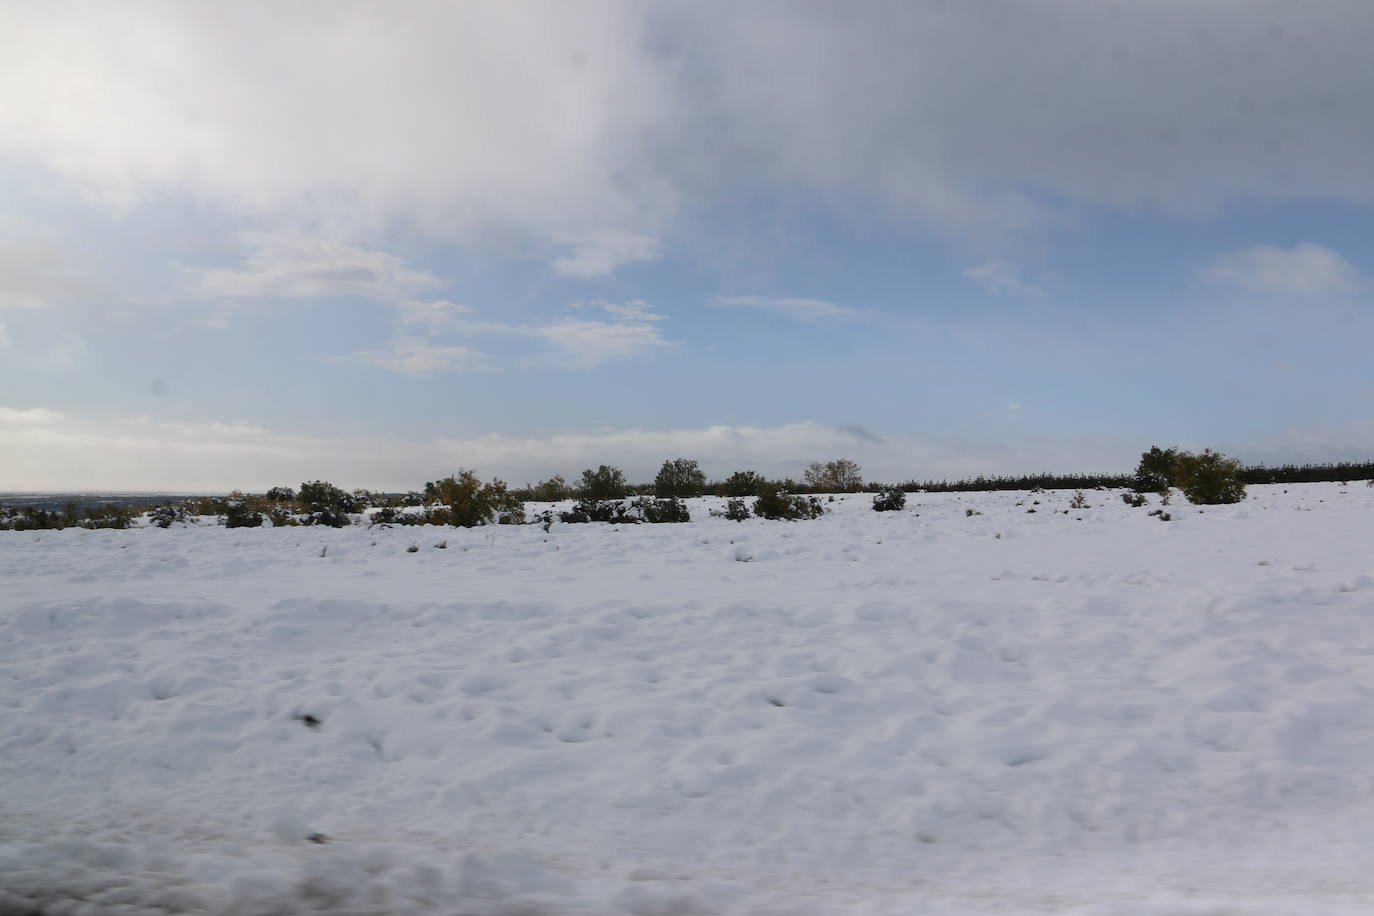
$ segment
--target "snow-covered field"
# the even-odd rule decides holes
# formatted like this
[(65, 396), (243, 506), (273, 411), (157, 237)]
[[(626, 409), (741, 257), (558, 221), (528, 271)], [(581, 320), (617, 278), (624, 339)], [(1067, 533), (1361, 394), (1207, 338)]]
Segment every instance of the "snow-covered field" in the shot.
[(1072, 492), (911, 496), (905, 512), (873, 513), (867, 496), (847, 497), (816, 522), (725, 522), (694, 500), (692, 524), (627, 527), (174, 529), (0, 533), (0, 913), (469, 914), (473, 916), (1064, 913), (1112, 916), (1371, 913), (1374, 899), (1374, 489), (1355, 483), (1253, 488), (1245, 504), (1201, 509), (1176, 502), (1171, 523), (1123, 505), (1117, 492), (1088, 492), (1090, 508), (1063, 514)]

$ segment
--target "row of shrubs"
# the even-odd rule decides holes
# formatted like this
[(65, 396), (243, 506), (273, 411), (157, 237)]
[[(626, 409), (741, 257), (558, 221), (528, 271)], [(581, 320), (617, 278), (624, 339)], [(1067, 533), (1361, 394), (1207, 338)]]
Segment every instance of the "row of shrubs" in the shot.
[[(33, 530), (70, 527), (125, 528), (145, 510), (154, 526), (167, 527), (195, 516), (217, 515), (227, 527), (310, 525), (343, 526), (368, 509), (372, 524), (431, 524), (461, 526), (522, 523), (525, 519), (523, 503), (578, 500), (571, 510), (557, 513), (562, 522), (671, 523), (691, 520), (682, 499), (713, 493), (729, 499), (724, 510), (714, 513), (729, 518), (805, 519), (819, 516), (824, 508), (810, 493), (872, 492), (875, 511), (902, 510), (907, 492), (1120, 487), (1143, 493), (1179, 488), (1189, 501), (1200, 504), (1235, 503), (1245, 498), (1245, 483), (1365, 479), (1374, 478), (1374, 462), (1251, 468), (1210, 449), (1197, 454), (1154, 446), (1143, 454), (1134, 475), (1037, 475), (889, 485), (864, 484), (859, 466), (848, 458), (810, 464), (799, 482), (789, 479), (774, 481), (745, 469), (711, 485), (695, 460), (680, 458), (665, 461), (652, 484), (630, 485), (620, 469), (606, 465), (584, 470), (576, 486), (559, 476), (515, 490), (499, 479), (483, 483), (471, 469), (424, 485), (423, 490), (399, 494), (377, 494), (364, 490), (346, 491), (326, 481), (303, 482), (298, 490), (277, 486), (258, 496), (233, 492), (227, 497), (204, 497), (143, 509), (106, 505), (79, 510), (73, 503), (59, 511), (30, 507), (0, 508), (0, 529)], [(555, 516), (550, 510), (538, 518), (550, 524)]]
[[(1142, 465), (1132, 474), (1041, 474), (997, 476), (982, 475), (957, 481), (911, 480), (899, 484), (865, 483), (859, 465), (847, 458), (813, 463), (804, 470), (800, 481), (788, 478), (774, 482), (751, 470), (737, 471), (723, 479), (710, 483), (695, 461), (683, 458), (666, 460), (652, 484), (629, 484), (620, 469), (602, 464), (597, 470), (586, 469), (574, 485), (559, 476), (512, 491), (525, 501), (555, 502), (574, 498), (615, 499), (641, 495), (680, 498), (709, 495), (739, 499), (756, 495), (761, 486), (776, 484), (787, 492), (797, 494), (923, 492), (980, 492), (1004, 490), (1063, 489), (1134, 489), (1141, 493), (1158, 490), (1158, 465), (1144, 471), (1151, 455), (1169, 467), (1169, 480), (1173, 479), (1172, 463), (1182, 458), (1186, 463), (1197, 456), (1179, 450), (1154, 448), (1142, 455)], [(1374, 461), (1274, 466), (1257, 465), (1245, 466), (1233, 459), (1226, 459), (1228, 471), (1241, 485), (1310, 482), (1339, 482), (1374, 479)], [(1200, 455), (1219, 455), (1208, 448)]]
[[(369, 509), (368, 523), (386, 525), (448, 525), (467, 528), (488, 524), (524, 524), (524, 492), (510, 490), (502, 480), (481, 481), (474, 472), (464, 469), (456, 475), (426, 484), (422, 493), (387, 500), (381, 507), (365, 491), (348, 492), (322, 481), (302, 484), (299, 493), (280, 487), (258, 497), (235, 493), (220, 503), (206, 506), (203, 501), (157, 508), (151, 514), (152, 523), (164, 527), (186, 519), (196, 509), (213, 509), (227, 527), (302, 525), (346, 526), (355, 515)], [(604, 467), (586, 473), (580, 496), (570, 510), (540, 512), (532, 521), (549, 526), (555, 520), (569, 524), (597, 522), (621, 524), (683, 523), (692, 520), (686, 504), (678, 496), (630, 495), (628, 489), (614, 484), (623, 477), (618, 469)], [(750, 472), (754, 485), (752, 508), (740, 497), (731, 499), (727, 507), (729, 517), (741, 520), (752, 515), (767, 519), (798, 520), (818, 517), (824, 510), (818, 498), (791, 493), (784, 482), (770, 482)]]
[[(440, 525), (471, 527), (488, 524), (525, 524), (524, 502), (500, 480), (483, 482), (469, 469), (456, 475), (426, 484), (420, 500), (388, 500), (388, 504), (377, 507), (364, 491), (347, 492), (322, 480), (303, 484), (298, 492), (280, 486), (258, 496), (235, 492), (226, 497), (203, 497), (147, 508), (99, 507), (80, 512), (57, 513), (39, 509), (0, 510), (0, 528), (24, 530), (74, 527), (127, 527), (145, 512), (151, 525), (166, 528), (205, 516), (215, 516), (225, 527), (346, 526), (362, 513), (367, 523), (378, 525)], [(691, 516), (685, 502), (675, 497), (640, 496), (631, 498), (580, 498), (568, 511), (542, 511), (531, 521), (549, 526), (555, 520), (569, 524), (581, 523), (650, 524), (690, 522)], [(818, 497), (790, 493), (782, 483), (759, 480), (751, 504), (742, 497), (731, 498), (719, 515), (741, 521), (752, 516), (776, 520), (816, 519), (825, 511)]]
[[(517, 524), (525, 521), (523, 494), (510, 491), (501, 479), (483, 483), (472, 470), (464, 470), (454, 476), (427, 483), (419, 500), (405, 500), (408, 506), (382, 506), (369, 518), (373, 524), (431, 524), (470, 527), (487, 524)], [(1240, 462), (1208, 449), (1199, 454), (1153, 447), (1142, 455), (1131, 484), (1135, 492), (1167, 491), (1176, 486), (1194, 504), (1228, 504), (1245, 499), (1245, 485), (1239, 479)], [(343, 526), (364, 506), (362, 494), (349, 495), (330, 483), (303, 483), (299, 496), (284, 488), (273, 488), (254, 506), (252, 496), (231, 501), (226, 508), (226, 526), (233, 527), (272, 524), (319, 524)], [(583, 472), (582, 495), (570, 510), (556, 513), (562, 523), (679, 523), (691, 521), (688, 509), (678, 495), (626, 497), (623, 473), (606, 465)], [(790, 481), (770, 482), (753, 472), (737, 472), (730, 480), (737, 487), (747, 482), (753, 485), (754, 505), (748, 505), (742, 495), (731, 496), (720, 516), (739, 521), (752, 516), (775, 520), (801, 520), (819, 517), (825, 511), (817, 497), (791, 492)], [(665, 462), (656, 485), (660, 490), (700, 490), (705, 479), (694, 461), (679, 459)], [(808, 477), (813, 483), (824, 478), (851, 487), (862, 485), (855, 463), (842, 459), (824, 465), (817, 463), (808, 468)], [(873, 496), (874, 511), (898, 511), (905, 507), (906, 493), (901, 487), (886, 487)], [(535, 519), (548, 527), (556, 516), (548, 509)], [(288, 512), (283, 503), (293, 502), (297, 513)]]
[[(435, 491), (441, 504), (410, 511), (385, 508), (373, 512), (370, 521), (375, 524), (449, 524), (467, 526), (494, 522), (503, 524), (518, 523), (524, 519), (523, 505), (517, 493), (507, 492), (500, 480), (480, 487), (471, 472), (464, 470), (465, 484), (455, 487), (451, 483), (440, 485)], [(565, 524), (598, 523), (625, 524), (685, 523), (691, 520), (690, 511), (680, 497), (650, 495), (610, 497), (593, 488), (590, 495), (583, 495), (566, 511), (543, 510), (531, 520), (548, 528), (556, 520)], [(818, 498), (789, 492), (783, 484), (758, 478), (751, 507), (744, 497), (729, 498), (725, 509), (714, 513), (739, 522), (752, 516), (774, 520), (800, 520), (818, 518), (825, 510)]]
[(74, 527), (93, 529), (124, 529), (129, 527), (140, 514), (139, 510), (130, 507), (111, 505), (103, 505), (80, 508), (74, 503), (70, 503), (61, 510), (50, 510), (37, 507), (22, 506), (16, 507), (0, 507), (0, 530), (14, 530), (19, 531), (60, 529)]
[(859, 465), (851, 460), (842, 458), (826, 462), (814, 462), (804, 471), (800, 482), (789, 478), (773, 482), (753, 470), (736, 471), (722, 480), (710, 482), (696, 460), (684, 458), (666, 459), (652, 483), (635, 484), (628, 482), (621, 469), (607, 465), (583, 471), (580, 479), (571, 484), (560, 475), (513, 491), (521, 500), (535, 502), (557, 502), (572, 499), (595, 500), (614, 500), (642, 496), (651, 496), (662, 499), (682, 499), (710, 495), (733, 498), (757, 497), (760, 489), (775, 485), (791, 493), (827, 493), (860, 492), (865, 488)]

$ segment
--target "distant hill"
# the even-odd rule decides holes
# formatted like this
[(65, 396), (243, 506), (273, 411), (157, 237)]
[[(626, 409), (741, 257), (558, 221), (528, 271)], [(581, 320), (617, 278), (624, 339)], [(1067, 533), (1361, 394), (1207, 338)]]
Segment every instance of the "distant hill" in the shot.
[(98, 506), (132, 507), (158, 504), (200, 496), (221, 494), (76, 492), (41, 493), (0, 492), (0, 507), (33, 507), (51, 511), (61, 509), (69, 503), (74, 503), (81, 509)]

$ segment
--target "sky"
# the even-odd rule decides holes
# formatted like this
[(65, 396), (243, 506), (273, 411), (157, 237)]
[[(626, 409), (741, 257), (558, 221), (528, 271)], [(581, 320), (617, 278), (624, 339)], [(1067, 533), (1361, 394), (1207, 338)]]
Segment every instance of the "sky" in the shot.
[(1151, 444), (1219, 448), (1248, 462), (1370, 460), (1374, 440), (1374, 5), (1364, 0), (908, 0), (896, 2), (625, 2), (104, 4), (0, 2), (0, 490), (248, 490), (321, 478), (349, 487), (407, 490), (465, 467), (519, 484), (610, 463), (646, 481), (666, 458), (693, 457), (714, 478), (742, 469), (797, 477), (810, 461), (850, 457), (871, 481), (954, 478), (981, 473), (1126, 472)]

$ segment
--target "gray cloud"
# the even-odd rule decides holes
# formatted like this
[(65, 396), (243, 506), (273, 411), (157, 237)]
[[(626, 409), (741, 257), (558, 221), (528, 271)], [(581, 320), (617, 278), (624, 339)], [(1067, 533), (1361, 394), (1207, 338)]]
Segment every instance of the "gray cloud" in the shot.
[(13, 5), (0, 12), (0, 54), (19, 79), (0, 82), (0, 156), (48, 167), (97, 199), (127, 203), (182, 189), (250, 215), (306, 210), (375, 227), (402, 221), (429, 233), (513, 233), (547, 248), (559, 273), (590, 278), (659, 252), (663, 234), (684, 203), (738, 190), (806, 192), (838, 205), (871, 202), (947, 234), (986, 240), (1055, 220), (1055, 199), (1196, 213), (1235, 199), (1374, 199), (1374, 129), (1365, 114), (1374, 106), (1374, 6), (1363, 0), (1168, 0), (1133, 5), (1095, 0), (851, 4), (774, 2), (647, 5), (617, 0), (494, 4), (415, 3), (404, 18), (385, 8), (265, 4)]
[(861, 425), (857, 424), (846, 424), (836, 428), (859, 441), (874, 445), (882, 446), (887, 444), (885, 439), (876, 433)]
[(404, 259), (386, 252), (371, 250), (328, 238), (313, 237), (294, 232), (262, 233), (249, 231), (242, 240), (252, 249), (240, 269), (193, 269), (197, 291), (205, 297), (252, 300), (281, 298), (306, 299), (321, 297), (355, 297), (388, 302), (399, 300), (441, 285), (442, 281), (431, 273), (409, 267)]
[(89, 277), (82, 259), (53, 239), (16, 239), (8, 233), (0, 238), (0, 310), (33, 310), (45, 308), (55, 303), (64, 303), (97, 295), (102, 291), (101, 286)]

